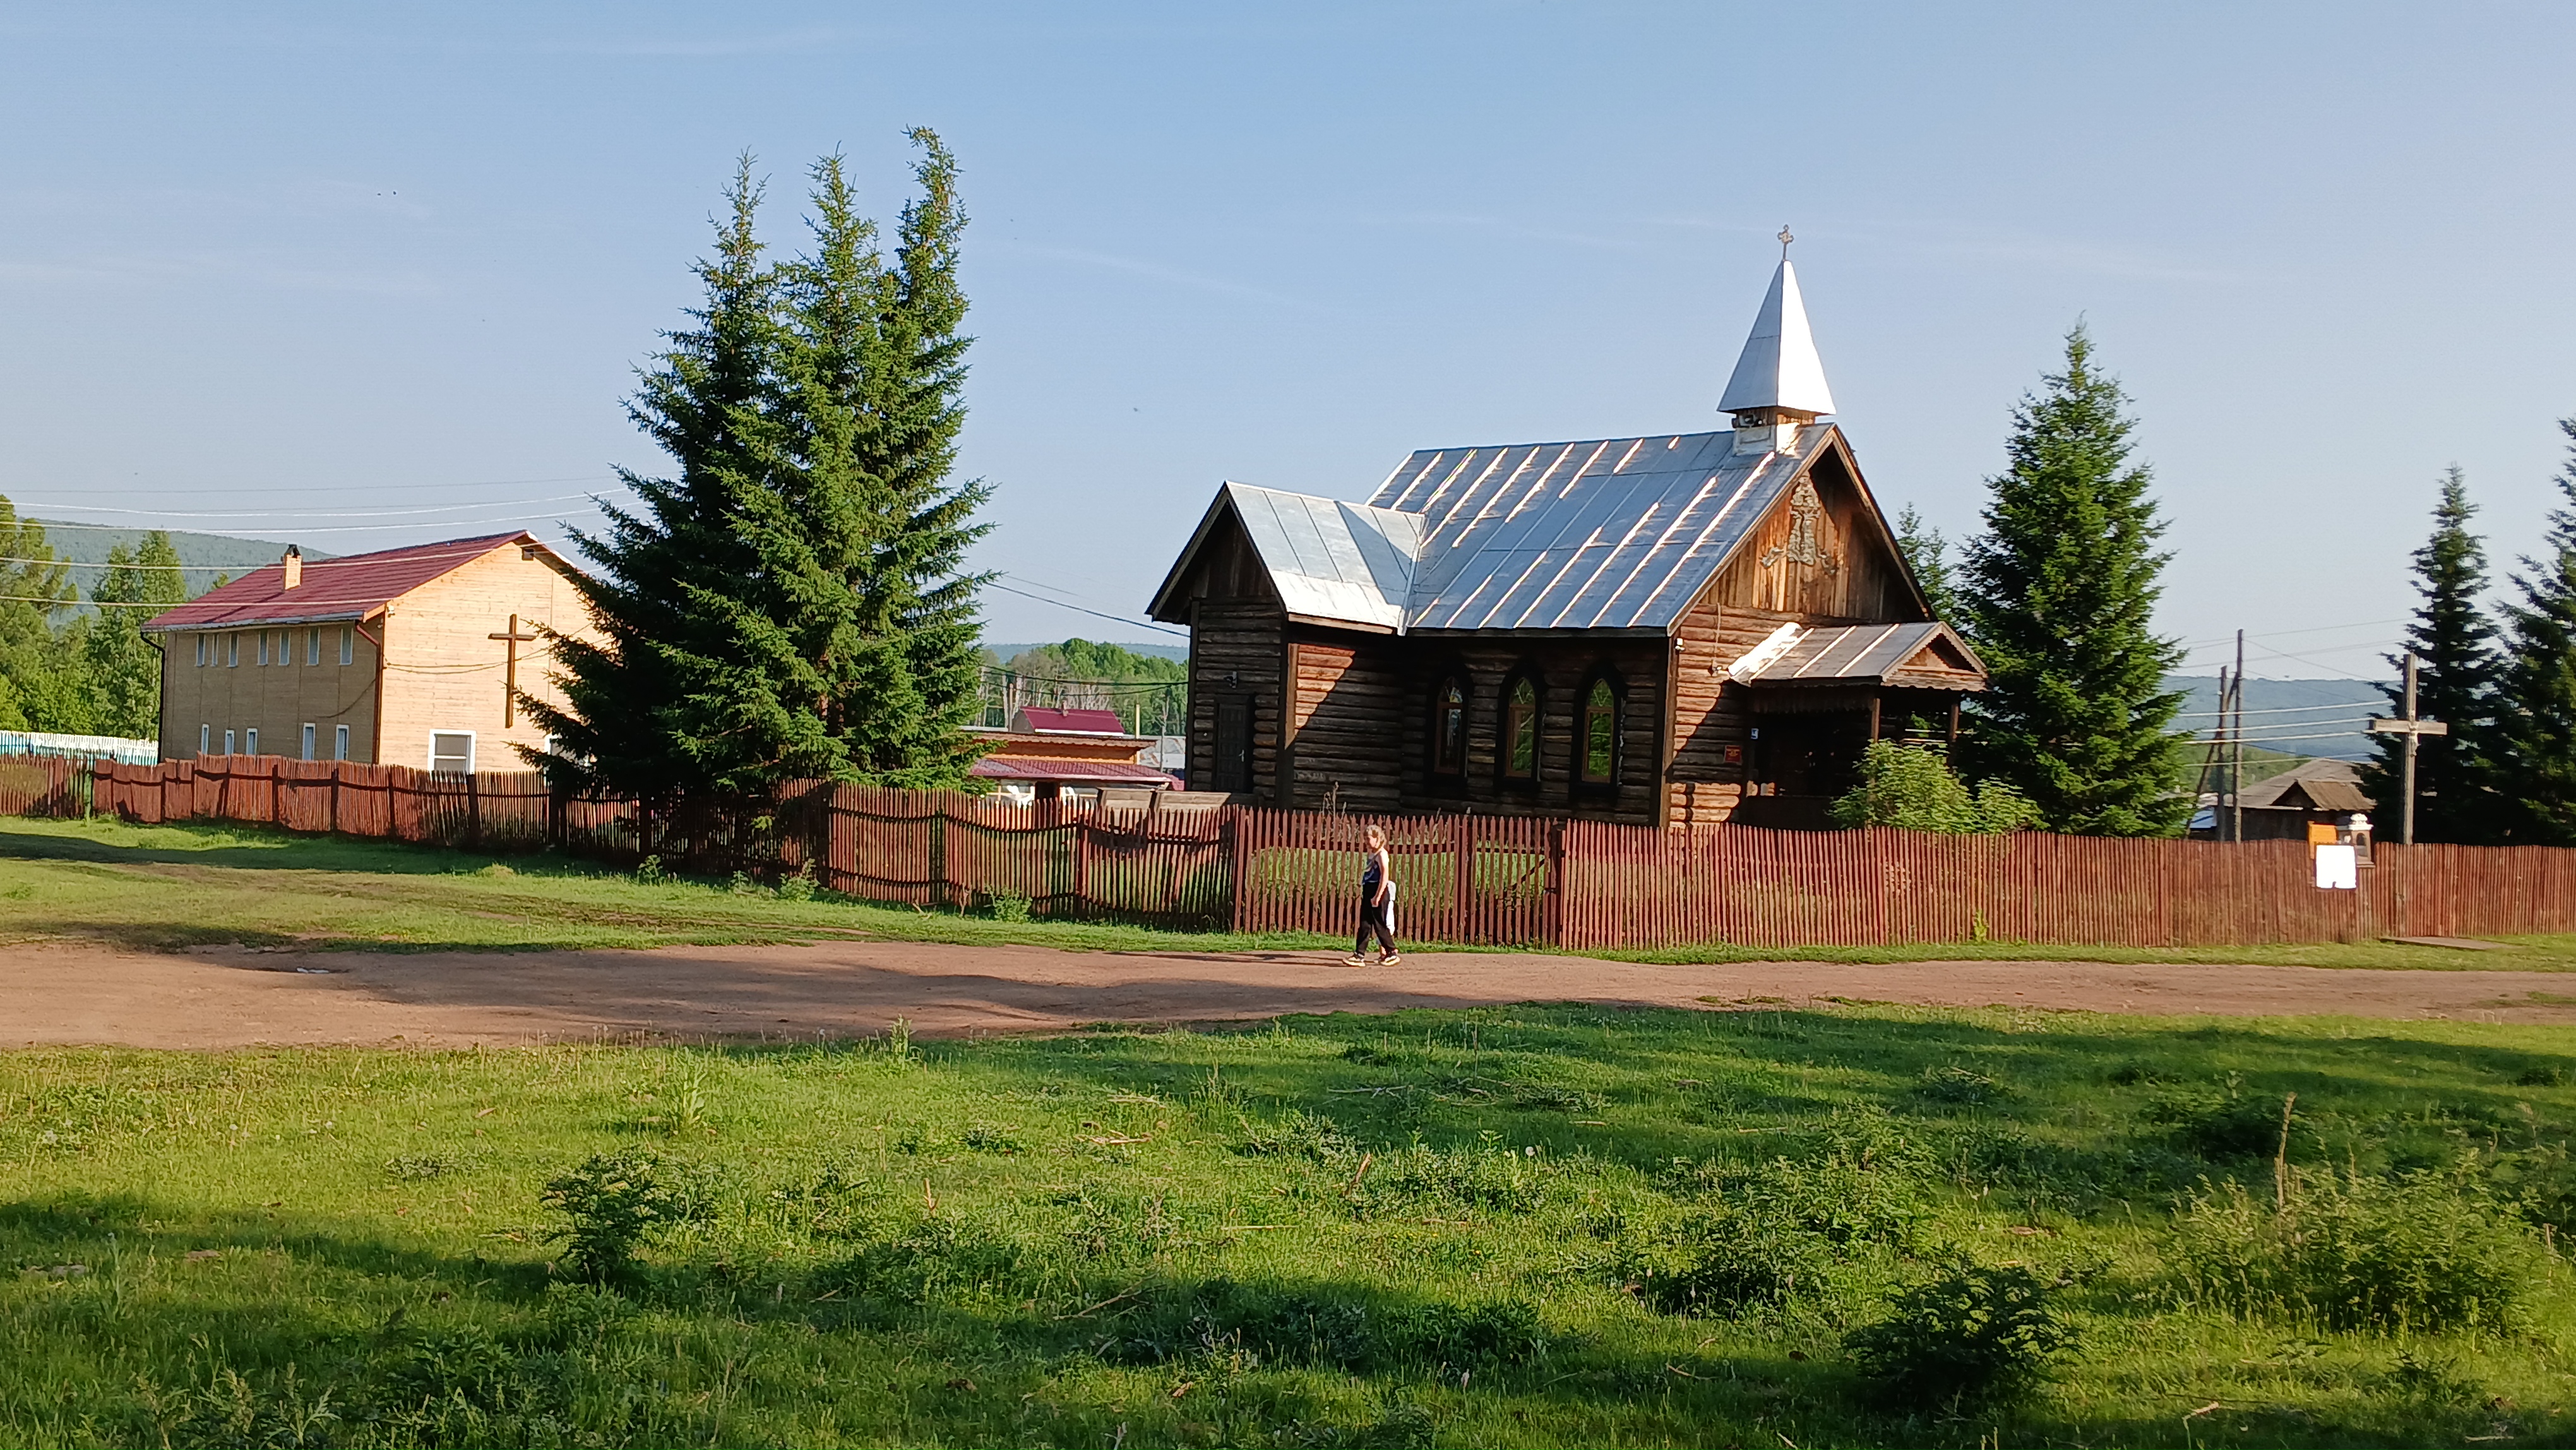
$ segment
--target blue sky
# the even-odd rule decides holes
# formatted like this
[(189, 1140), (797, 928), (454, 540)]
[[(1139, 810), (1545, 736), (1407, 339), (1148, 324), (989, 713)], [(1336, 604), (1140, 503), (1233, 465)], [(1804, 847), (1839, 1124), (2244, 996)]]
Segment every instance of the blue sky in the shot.
[[(2554, 5), (1789, 6), (1307, 3), (1290, 6), (6, 6), (0, 30), (0, 489), (37, 513), (291, 538), (338, 551), (583, 516), (612, 463), (656, 463), (620, 411), (632, 367), (680, 313), (731, 157), (749, 148), (772, 179), (772, 237), (793, 246), (804, 165), (838, 147), (886, 216), (908, 186), (907, 125), (937, 127), (964, 165), (975, 356), (964, 464), (998, 486), (985, 562), (1019, 588), (1133, 618), (1222, 478), (1360, 498), (1411, 448), (1717, 427), (1714, 404), (1790, 223), (1814, 327), (1848, 432), (1881, 499), (1969, 531), (2013, 405), (2081, 315), (2132, 392), (2176, 552), (2162, 621), (2203, 663), (2240, 626), (2265, 674), (2367, 673), (2412, 601), (2403, 572), (2441, 468), (2464, 465), (2500, 561), (2534, 547), (2576, 390), (2570, 239), (2576, 236), (2576, 122), (2565, 105), (2576, 10)], [(1004, 593), (988, 611), (1000, 639), (1150, 635)]]

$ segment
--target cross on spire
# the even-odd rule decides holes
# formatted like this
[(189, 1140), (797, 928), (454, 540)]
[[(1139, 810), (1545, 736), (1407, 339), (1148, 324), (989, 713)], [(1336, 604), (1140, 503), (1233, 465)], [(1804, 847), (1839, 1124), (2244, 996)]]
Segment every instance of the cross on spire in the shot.
[(1796, 239), (1785, 222), (1776, 239), (1782, 244), (1782, 256), (1784, 261), (1787, 259), (1789, 245)]

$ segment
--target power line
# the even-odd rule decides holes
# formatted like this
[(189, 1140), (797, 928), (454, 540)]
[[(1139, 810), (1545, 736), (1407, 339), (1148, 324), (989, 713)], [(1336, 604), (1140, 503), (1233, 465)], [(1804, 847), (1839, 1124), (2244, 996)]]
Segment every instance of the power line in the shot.
[(1186, 638), (1188, 631), (1172, 629), (1156, 624), (1134, 620), (1035, 594), (996, 582), (988, 582), (988, 587), (1028, 599), (1138, 628), (1142, 628)]
[(591, 492), (509, 501), (481, 501), (402, 509), (365, 509), (318, 512), (306, 510), (249, 510), (195, 511), (131, 509), (75, 503), (29, 502), (26, 508), (71, 509), (143, 517), (196, 518), (302, 518), (306, 517), (357, 518), (406, 516), (493, 507), (495, 503), (530, 505), (598, 497)]

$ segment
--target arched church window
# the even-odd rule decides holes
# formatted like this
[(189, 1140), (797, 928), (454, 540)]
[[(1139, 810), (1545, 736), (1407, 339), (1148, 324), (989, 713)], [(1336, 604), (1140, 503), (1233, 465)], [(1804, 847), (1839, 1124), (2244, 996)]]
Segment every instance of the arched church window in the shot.
[(1431, 761), (1433, 772), (1444, 775), (1461, 775), (1465, 769), (1467, 696), (1464, 681), (1453, 675), (1442, 679), (1435, 694)]
[(1540, 705), (1539, 693), (1534, 681), (1526, 674), (1515, 677), (1507, 687), (1501, 731), (1502, 775), (1509, 780), (1534, 781), (1538, 774)]
[(1608, 786), (1617, 785), (1620, 714), (1620, 693), (1611, 677), (1597, 676), (1588, 687), (1584, 698), (1579, 736), (1580, 778), (1586, 784)]

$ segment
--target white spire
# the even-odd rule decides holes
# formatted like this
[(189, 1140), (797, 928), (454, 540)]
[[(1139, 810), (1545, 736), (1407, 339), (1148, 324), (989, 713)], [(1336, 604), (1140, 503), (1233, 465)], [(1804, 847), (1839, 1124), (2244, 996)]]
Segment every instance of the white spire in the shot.
[(1833, 413), (1834, 405), (1811, 334), (1792, 264), (1787, 259), (1784, 253), (1739, 360), (1719, 404), (1719, 411), (1734, 412), (1776, 409), (1811, 415)]

